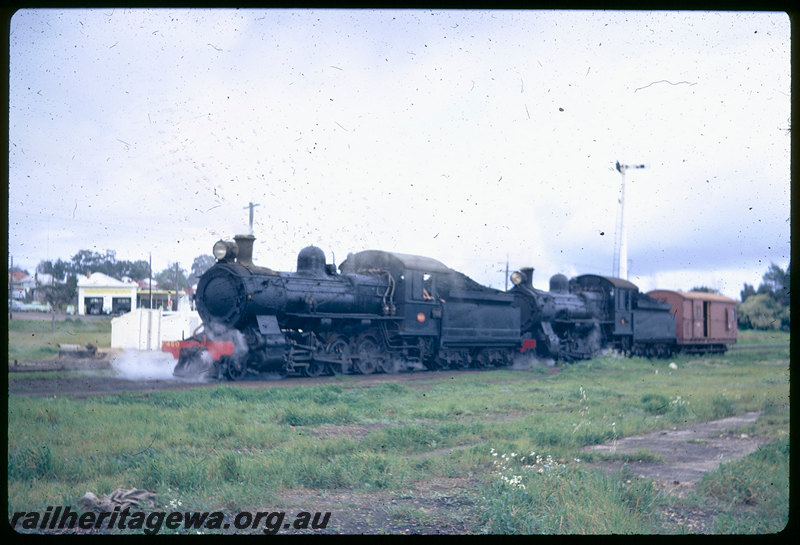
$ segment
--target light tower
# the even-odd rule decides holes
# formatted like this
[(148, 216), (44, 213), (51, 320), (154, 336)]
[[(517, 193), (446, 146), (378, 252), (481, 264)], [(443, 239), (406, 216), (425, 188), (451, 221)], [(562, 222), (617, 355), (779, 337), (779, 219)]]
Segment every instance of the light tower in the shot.
[(619, 220), (615, 243), (615, 258), (613, 268), (612, 276), (628, 280), (627, 261), (627, 237), (626, 226), (624, 220), (625, 194), (625, 174), (628, 169), (642, 169), (647, 167), (643, 164), (635, 165), (624, 165), (616, 161), (616, 169), (621, 175), (620, 205)]

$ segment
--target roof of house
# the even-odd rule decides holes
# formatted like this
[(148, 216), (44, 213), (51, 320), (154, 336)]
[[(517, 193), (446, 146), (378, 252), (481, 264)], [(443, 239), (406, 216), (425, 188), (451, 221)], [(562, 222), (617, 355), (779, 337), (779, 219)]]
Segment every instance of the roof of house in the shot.
[(111, 277), (102, 273), (96, 272), (87, 277), (83, 276), (78, 278), (78, 287), (119, 287), (136, 288), (138, 284), (131, 282), (124, 282)]
[(26, 273), (22, 271), (18, 270), (12, 270), (11, 273), (13, 282), (19, 282), (29, 277), (30, 276)]

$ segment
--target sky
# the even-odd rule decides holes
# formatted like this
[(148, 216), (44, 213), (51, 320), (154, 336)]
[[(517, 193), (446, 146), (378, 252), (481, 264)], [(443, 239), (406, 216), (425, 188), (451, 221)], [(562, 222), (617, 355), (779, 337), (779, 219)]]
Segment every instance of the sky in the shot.
[(785, 13), (757, 12), (330, 10), (290, 9), (234, 10), (110, 9), (20, 10), (10, 19), (8, 251), (15, 264), (33, 271), (42, 260), (68, 260), (80, 250), (115, 251), (117, 260), (152, 260), (155, 273), (177, 262), (188, 272), (196, 256), (210, 254), (214, 242), (248, 232), (249, 202), (254, 207), (255, 264), (294, 272), (299, 249), (314, 244), (339, 265), (350, 252), (379, 249), (432, 257), (486, 285), (504, 289), (506, 268), (534, 267), (534, 286), (546, 290), (552, 274), (613, 274), (622, 177), (614, 164), (646, 165), (625, 175), (628, 278), (643, 290), (710, 287), (738, 300), (744, 282), (757, 286), (772, 262), (785, 269), (790, 260), (790, 19)]

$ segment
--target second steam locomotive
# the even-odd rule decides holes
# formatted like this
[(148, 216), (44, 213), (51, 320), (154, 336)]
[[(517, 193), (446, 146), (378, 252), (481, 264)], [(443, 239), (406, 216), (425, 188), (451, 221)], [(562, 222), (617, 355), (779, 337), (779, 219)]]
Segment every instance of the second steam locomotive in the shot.
[(250, 372), (299, 373), (309, 376), (355, 372), (365, 374), (420, 369), (451, 369), (510, 366), (518, 358), (545, 358), (568, 361), (593, 357), (609, 347), (637, 355), (665, 357), (677, 349), (675, 321), (671, 306), (639, 292), (635, 285), (625, 280), (586, 274), (569, 280), (561, 274), (551, 278), (549, 292), (532, 287), (532, 269), (523, 269), (511, 275), (513, 287), (506, 292), (486, 287), (434, 259), (399, 253), (371, 250), (350, 254), (338, 269), (326, 262), (324, 252), (313, 245), (299, 251), (296, 272), (278, 272), (252, 264), (253, 235), (238, 235), (234, 241), (219, 241), (214, 247), (215, 264), (199, 279), (195, 301), (205, 330), (186, 341), (163, 343), (179, 359), (174, 374), (182, 376), (204, 373), (237, 381)]

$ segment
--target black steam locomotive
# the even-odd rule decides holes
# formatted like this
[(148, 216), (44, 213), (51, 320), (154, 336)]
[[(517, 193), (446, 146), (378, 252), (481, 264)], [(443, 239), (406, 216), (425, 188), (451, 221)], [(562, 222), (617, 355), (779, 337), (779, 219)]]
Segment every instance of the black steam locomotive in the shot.
[(349, 255), (339, 268), (326, 263), (323, 251), (311, 245), (299, 252), (296, 273), (274, 271), (252, 264), (253, 235), (238, 235), (233, 242), (220, 240), (213, 248), (217, 263), (199, 279), (195, 300), (206, 331), (187, 341), (165, 343), (164, 349), (173, 352), (179, 360), (174, 373), (179, 376), (203, 372), (236, 380), (250, 372), (301, 373), (307, 376), (346, 373), (398, 372), (402, 370), (508, 366), (517, 358), (541, 357), (568, 360), (594, 357), (607, 346), (642, 355), (668, 354), (675, 342), (675, 323), (668, 306), (640, 293), (634, 284), (623, 280), (591, 275), (580, 276), (568, 282), (562, 274), (552, 277), (549, 292), (533, 289), (530, 268), (512, 274), (513, 288), (507, 292), (486, 287), (433, 259), (372, 249)]
[(660, 302), (640, 292), (637, 286), (623, 279), (586, 274), (569, 280), (563, 275), (557, 274), (550, 278), (550, 292), (535, 289), (531, 283), (532, 269), (523, 269), (511, 275), (514, 287), (509, 291), (515, 295), (521, 315), (522, 331), (535, 338), (538, 356), (569, 361), (592, 358), (608, 347), (622, 352), (645, 357), (666, 357), (672, 354), (676, 344), (675, 321), (669, 304)]

